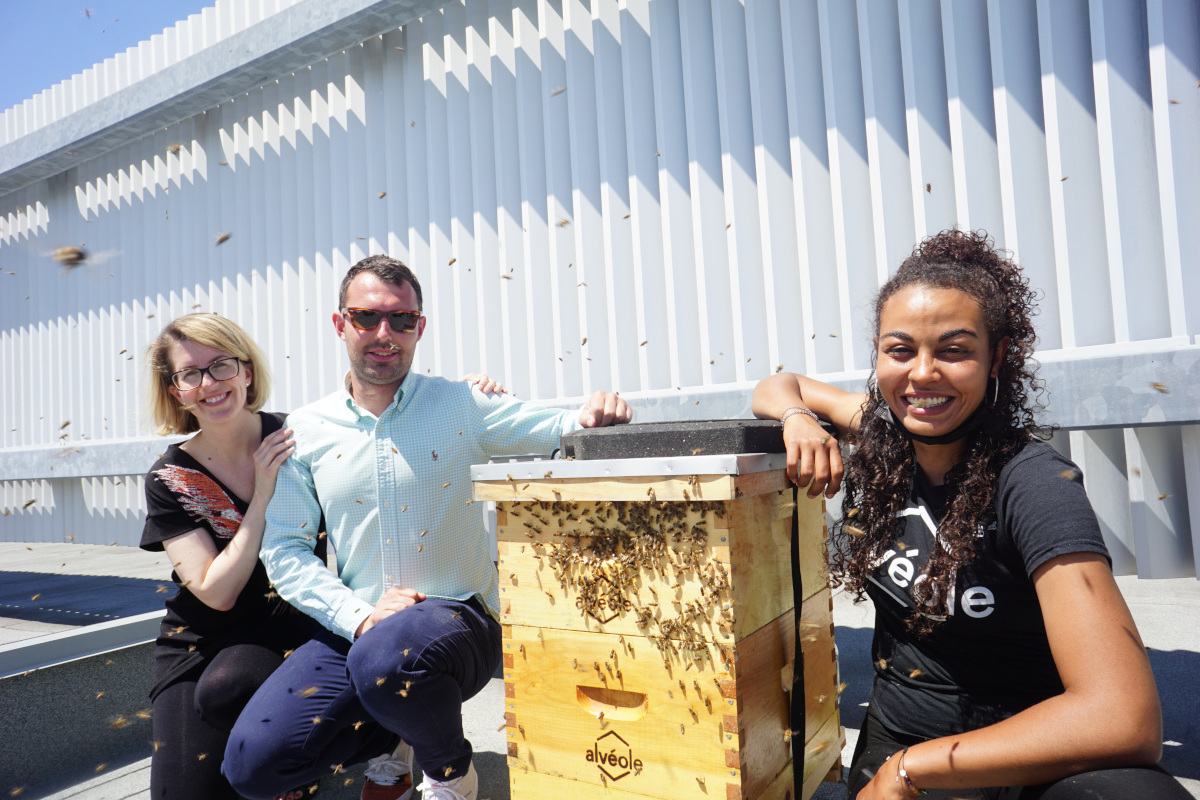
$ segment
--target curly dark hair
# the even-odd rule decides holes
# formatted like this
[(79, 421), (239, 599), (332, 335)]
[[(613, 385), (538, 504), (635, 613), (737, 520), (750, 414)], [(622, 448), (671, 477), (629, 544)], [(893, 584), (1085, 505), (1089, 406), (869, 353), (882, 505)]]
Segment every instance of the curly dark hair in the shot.
[[(933, 550), (926, 567), (927, 579), (913, 583), (910, 590), (917, 610), (907, 622), (915, 634), (927, 633), (949, 613), (948, 602), (958, 566), (972, 559), (977, 530), (994, 518), (994, 493), (1001, 468), (1033, 437), (1044, 438), (1049, 432), (1035, 423), (1035, 413), (1045, 408), (1040, 398), (1044, 390), (1032, 359), (1036, 337), (1032, 321), (1038, 299), (1019, 269), (982, 231), (946, 230), (921, 242), (880, 290), (873, 307), (876, 332), (884, 305), (901, 289), (913, 285), (960, 290), (974, 299), (981, 309), (990, 349), (1008, 340), (998, 372), (998, 396), (989, 417), (967, 437), (962, 458), (946, 475), (947, 501), (938, 534), (945, 546)], [(846, 461), (842, 518), (835, 527), (831, 564), (834, 585), (843, 585), (861, 598), (868, 578), (897, 535), (896, 514), (906, 506), (916, 463), (912, 442), (893, 422), (872, 370), (867, 400), (853, 441), (855, 448)]]

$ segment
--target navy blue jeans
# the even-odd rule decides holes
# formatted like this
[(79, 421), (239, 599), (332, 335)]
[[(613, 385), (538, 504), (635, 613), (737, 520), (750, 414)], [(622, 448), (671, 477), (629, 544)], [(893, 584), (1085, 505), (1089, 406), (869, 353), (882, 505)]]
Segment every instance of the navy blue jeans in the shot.
[(352, 643), (325, 630), (296, 650), (253, 696), (229, 735), (222, 770), (232, 786), (245, 797), (265, 800), (328, 773), (338, 765), (349, 766), (392, 750), (401, 737), (410, 744), (422, 769), (439, 779), (456, 778), (467, 771), (473, 749), (462, 733), (461, 703), (478, 693), (495, 673), (501, 660), (501, 627), (475, 603), (431, 598), (390, 616)]

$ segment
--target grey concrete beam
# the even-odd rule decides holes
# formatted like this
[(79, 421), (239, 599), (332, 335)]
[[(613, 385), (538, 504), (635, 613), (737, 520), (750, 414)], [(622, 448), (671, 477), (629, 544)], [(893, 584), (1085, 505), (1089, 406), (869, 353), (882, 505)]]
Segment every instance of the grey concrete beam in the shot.
[[(1200, 423), (1200, 346), (1182, 345), (1178, 348), (1058, 360), (1050, 353), (1037, 372), (1045, 384), (1047, 409), (1038, 420), (1068, 430), (1190, 424)], [(0, 449), (0, 481), (130, 475), (143, 474), (169, 444), (183, 437), (155, 437), (143, 439), (71, 443), (65, 446)], [(753, 382), (712, 388), (638, 393), (627, 396), (639, 422), (750, 418)], [(866, 372), (819, 377), (849, 391), (863, 391)], [(580, 401), (545, 403), (550, 407), (576, 408)]]
[(166, 609), (96, 624), (0, 646), (0, 679), (51, 666), (152, 641), (157, 637), (161, 620)]
[(382, 33), (398, 28), (443, 6), (447, 0), (304, 0), (250, 27), (44, 127), (0, 147), (0, 196), (68, 169), (180, 121)]

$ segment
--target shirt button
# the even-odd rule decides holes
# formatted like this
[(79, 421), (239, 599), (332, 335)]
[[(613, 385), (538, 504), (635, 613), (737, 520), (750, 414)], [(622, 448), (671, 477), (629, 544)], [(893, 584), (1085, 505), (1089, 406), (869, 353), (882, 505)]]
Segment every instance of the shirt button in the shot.
[(386, 540), (387, 545), (392, 543), (392, 539), (390, 538)]

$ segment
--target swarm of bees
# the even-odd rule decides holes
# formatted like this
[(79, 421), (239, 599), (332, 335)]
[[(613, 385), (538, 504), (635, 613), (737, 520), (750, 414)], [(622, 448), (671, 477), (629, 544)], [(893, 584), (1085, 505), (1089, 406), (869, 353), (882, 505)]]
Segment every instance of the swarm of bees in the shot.
[[(547, 561), (564, 592), (574, 592), (581, 615), (597, 617), (601, 608), (631, 608), (638, 626), (658, 648), (665, 664), (678, 657), (698, 664), (711, 656), (703, 630), (715, 626), (730, 636), (734, 621), (729, 602), (730, 578), (726, 564), (708, 557), (708, 520), (723, 517), (727, 514), (723, 502), (660, 502), (653, 498), (648, 502), (619, 502), (581, 503), (566, 501), (533, 501), (525, 506), (529, 518), (522, 521), (531, 539), (546, 530), (562, 541), (531, 543), (536, 559)], [(680, 593), (686, 581), (698, 580), (699, 598), (684, 602)], [(660, 601), (654, 584), (669, 586), (677, 596)], [(644, 584), (653, 599), (645, 603), (638, 590)], [(522, 513), (513, 508), (510, 515), (520, 518)]]

